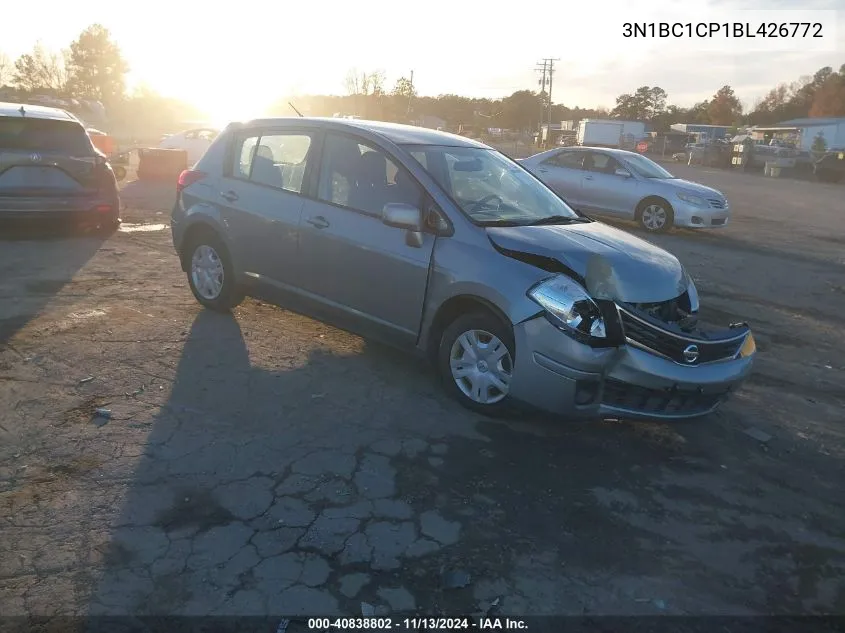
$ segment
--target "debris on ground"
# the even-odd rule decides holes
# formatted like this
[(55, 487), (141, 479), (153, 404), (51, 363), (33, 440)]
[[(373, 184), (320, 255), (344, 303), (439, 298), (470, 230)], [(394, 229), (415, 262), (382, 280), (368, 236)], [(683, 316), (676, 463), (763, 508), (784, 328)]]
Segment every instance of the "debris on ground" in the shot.
[(367, 617), (371, 617), (375, 615), (375, 607), (369, 603), (363, 602), (361, 604), (361, 612), (362, 616)]
[(80, 380), (79, 379), (79, 384), (85, 384), (95, 380), (95, 376), (88, 376), (84, 378)]
[(465, 571), (461, 570), (454, 570), (452, 571), (448, 571), (443, 574), (443, 584), (445, 589), (454, 589), (466, 587), (471, 583), (471, 575)]
[(285, 633), (291, 620), (287, 619), (282, 619), (278, 626), (276, 630), (276, 633)]
[(98, 408), (94, 410), (92, 422), (95, 426), (100, 427), (106, 425), (112, 416), (111, 410), (103, 408)]
[(653, 602), (654, 606), (661, 610), (665, 610), (666, 608), (666, 604), (664, 600), (658, 599), (654, 599)]
[(126, 397), (136, 397), (141, 394), (145, 392), (145, 385), (142, 384), (140, 388), (130, 393), (131, 392), (125, 392)]
[(755, 427), (752, 427), (744, 430), (745, 434), (763, 443), (766, 443), (772, 439), (772, 435), (769, 434)]

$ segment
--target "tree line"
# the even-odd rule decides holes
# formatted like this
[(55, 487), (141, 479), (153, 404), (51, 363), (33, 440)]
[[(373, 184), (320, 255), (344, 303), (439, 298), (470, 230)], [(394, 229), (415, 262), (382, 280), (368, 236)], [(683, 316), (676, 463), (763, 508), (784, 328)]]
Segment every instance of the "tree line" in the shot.
[[(814, 74), (774, 87), (746, 113), (731, 86), (726, 85), (718, 89), (711, 98), (687, 107), (670, 104), (667, 92), (659, 86), (642, 86), (633, 92), (619, 95), (612, 109), (549, 104), (547, 93), (521, 89), (502, 99), (482, 99), (453, 94), (442, 94), (436, 97), (418, 95), (411, 78), (402, 76), (389, 85), (383, 71), (350, 70), (344, 81), (345, 95), (308, 95), (281, 99), (267, 110), (269, 115), (293, 115), (289, 101), (301, 112), (309, 116), (355, 115), (367, 118), (403, 122), (419, 121), (424, 116), (441, 118), (450, 130), (462, 125), (468, 129), (499, 128), (527, 132), (536, 130), (541, 122), (588, 118), (613, 118), (648, 121), (659, 131), (681, 122), (735, 126), (745, 124), (772, 124), (792, 118), (845, 116), (845, 67), (844, 63), (837, 72), (826, 66)], [(202, 113), (196, 106), (163, 97), (148, 87), (142, 86), (128, 94), (125, 77), (130, 69), (118, 45), (104, 26), (93, 24), (81, 32), (68, 48), (58, 53), (49, 51), (39, 43), (13, 61), (0, 51), (0, 88), (11, 85), (19, 98), (35, 94), (99, 101), (104, 104), (113, 123), (119, 121), (138, 128), (155, 123), (154, 127), (165, 127), (190, 118), (201, 118)]]

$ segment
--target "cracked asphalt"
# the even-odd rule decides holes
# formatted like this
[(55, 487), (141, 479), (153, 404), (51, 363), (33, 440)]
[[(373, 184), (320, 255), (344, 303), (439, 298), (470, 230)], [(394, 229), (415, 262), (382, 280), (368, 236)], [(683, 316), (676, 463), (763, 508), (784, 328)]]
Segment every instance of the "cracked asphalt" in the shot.
[(494, 422), (466, 412), (443, 395), (431, 372), (412, 358), (293, 313), (249, 299), (230, 316), (202, 311), (191, 295), (165, 231), (143, 229), (168, 220), (171, 188), (130, 182), (124, 188), (127, 228), (105, 241), (90, 236), (14, 237), (0, 242), (0, 613), (7, 615), (358, 615), (364, 601), (381, 613), (473, 614), (499, 599), (502, 614), (845, 614), (845, 515), (843, 511), (843, 310), (845, 303), (841, 188), (682, 167), (675, 171), (725, 190), (737, 214), (727, 230), (703, 234), (680, 232), (655, 240), (681, 257), (699, 283), (705, 319), (748, 320), (755, 329), (761, 354), (753, 378), (721, 411), (703, 420), (671, 424), (563, 421), (539, 415)]

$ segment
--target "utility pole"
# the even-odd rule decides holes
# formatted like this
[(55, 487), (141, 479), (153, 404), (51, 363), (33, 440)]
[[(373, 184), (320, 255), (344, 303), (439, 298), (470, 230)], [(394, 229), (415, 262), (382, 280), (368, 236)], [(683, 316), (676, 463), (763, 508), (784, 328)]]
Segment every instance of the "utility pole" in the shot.
[(410, 117), (411, 110), (412, 100), (414, 89), (414, 72), (415, 71), (411, 70), (410, 75), (410, 86), (408, 98), (407, 116)]
[[(542, 78), (537, 82), (540, 86), (540, 94), (542, 95), (545, 91), (547, 80), (548, 60), (544, 59), (542, 62), (538, 62), (534, 72), (542, 72)], [(544, 141), (542, 137), (542, 126), (545, 115), (543, 109), (541, 110), (538, 127), (538, 139), (540, 146), (544, 145)], [(544, 104), (542, 107), (545, 108)]]
[[(547, 111), (541, 112), (540, 124), (541, 132), (544, 119), (547, 123), (547, 141), (551, 135), (552, 111), (552, 91), (554, 67), (554, 62), (559, 61), (559, 58), (545, 58), (537, 63), (537, 67), (535, 67), (535, 72), (542, 72), (542, 79), (538, 82), (541, 87), (540, 93), (546, 95), (548, 101), (544, 108)], [(548, 85), (548, 92), (545, 91)]]
[(545, 60), (548, 62), (549, 68), (548, 72), (549, 76), (548, 107), (548, 119), (549, 127), (551, 127), (552, 119), (552, 89), (554, 69), (554, 61), (560, 61), (560, 58), (550, 59)]

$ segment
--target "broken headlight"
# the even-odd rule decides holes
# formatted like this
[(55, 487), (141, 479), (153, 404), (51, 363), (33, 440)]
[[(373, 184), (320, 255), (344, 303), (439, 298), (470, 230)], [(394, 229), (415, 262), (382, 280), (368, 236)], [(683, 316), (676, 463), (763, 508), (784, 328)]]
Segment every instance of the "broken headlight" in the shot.
[(546, 317), (558, 328), (580, 340), (591, 339), (605, 339), (607, 335), (605, 322), (599, 307), (582, 286), (566, 276), (558, 275), (538, 283), (528, 291), (528, 296), (545, 310)]

